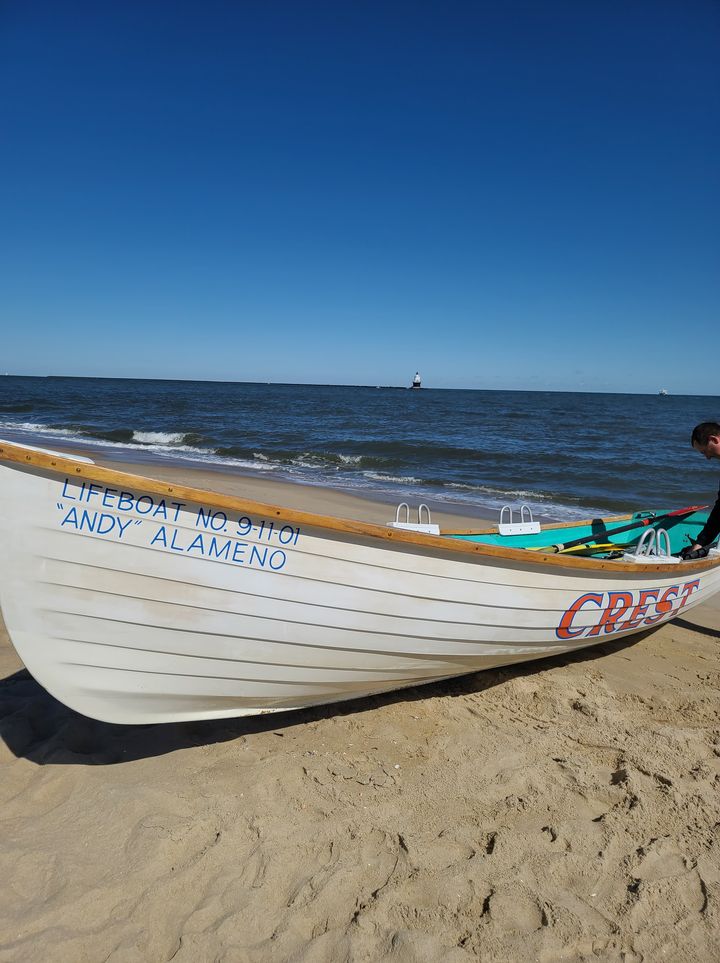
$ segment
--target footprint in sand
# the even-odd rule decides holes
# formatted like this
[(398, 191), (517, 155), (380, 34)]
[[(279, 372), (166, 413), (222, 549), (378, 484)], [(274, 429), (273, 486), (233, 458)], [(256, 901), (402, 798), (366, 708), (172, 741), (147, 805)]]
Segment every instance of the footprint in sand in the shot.
[(510, 892), (500, 891), (494, 893), (490, 898), (488, 908), (490, 920), (506, 929), (511, 929), (518, 932), (527, 933), (535, 932), (548, 923), (547, 917), (544, 911), (533, 898), (528, 895), (516, 891)]

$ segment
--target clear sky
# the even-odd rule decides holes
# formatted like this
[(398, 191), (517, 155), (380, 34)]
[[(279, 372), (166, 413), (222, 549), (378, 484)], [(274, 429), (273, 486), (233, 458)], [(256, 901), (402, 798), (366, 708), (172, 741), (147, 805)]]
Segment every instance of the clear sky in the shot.
[(717, 394), (720, 285), (720, 5), (714, 0), (530, 0), (381, 2), (238, 0), (226, 2), (4, 0), (0, 5), (0, 370), (19, 373), (402, 385), (419, 369), (427, 386), (657, 391)]

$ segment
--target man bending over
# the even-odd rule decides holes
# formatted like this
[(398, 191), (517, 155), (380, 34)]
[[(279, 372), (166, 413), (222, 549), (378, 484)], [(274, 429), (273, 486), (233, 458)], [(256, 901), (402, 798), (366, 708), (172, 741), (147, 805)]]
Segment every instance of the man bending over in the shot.
[[(717, 500), (704, 527), (697, 537), (696, 542), (683, 550), (680, 554), (682, 558), (687, 559), (700, 558), (707, 554), (708, 548), (720, 532), (720, 490)], [(709, 460), (714, 459), (720, 459), (720, 425), (716, 422), (703, 422), (693, 429), (691, 440), (692, 447)]]

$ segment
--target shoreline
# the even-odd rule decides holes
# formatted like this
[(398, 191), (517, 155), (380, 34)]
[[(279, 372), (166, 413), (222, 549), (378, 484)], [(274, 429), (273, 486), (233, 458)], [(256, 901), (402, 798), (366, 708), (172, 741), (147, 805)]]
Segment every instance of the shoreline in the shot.
[[(381, 524), (394, 520), (398, 499), (376, 491), (359, 494), (331, 486), (244, 474), (227, 466), (208, 467), (198, 464), (170, 464), (153, 459), (107, 458), (101, 450), (65, 445), (54, 445), (52, 450), (62, 454), (90, 457), (96, 464), (109, 469), (241, 497), (260, 502), (313, 513)], [(437, 502), (427, 499), (432, 515), (432, 521), (444, 527), (488, 528), (497, 523), (497, 518), (490, 517), (489, 511), (479, 506), (473, 511), (472, 506)], [(410, 503), (411, 519), (415, 517), (419, 501)], [(547, 522), (551, 520), (543, 516), (538, 519)]]
[[(260, 478), (230, 471), (190, 466), (148, 464), (143, 462), (107, 460), (96, 456), (96, 463), (108, 468), (155, 477), (162, 480), (220, 492), (297, 510), (380, 524), (394, 520), (398, 502), (377, 493), (359, 495), (327, 486), (269, 478)], [(458, 512), (445, 505), (441, 508), (436, 503), (430, 505), (433, 521), (446, 527), (491, 527), (495, 522), (485, 513), (468, 511), (464, 506), (458, 506)], [(415, 515), (418, 503), (410, 504), (411, 518)]]
[[(5, 440), (10, 443), (87, 457), (104, 467), (159, 478), (179, 478), (184, 473), (199, 473), (194, 477), (204, 477), (203, 486), (213, 490), (211, 479), (222, 478), (223, 491), (227, 491), (227, 479), (243, 480), (248, 490), (259, 491), (264, 487), (281, 492), (292, 493), (296, 488), (335, 493), (339, 502), (346, 502), (348, 506), (363, 503), (384, 505), (395, 509), (399, 503), (412, 501), (411, 509), (426, 503), (434, 516), (447, 516), (449, 524), (457, 524), (458, 518), (472, 526), (478, 523), (492, 524), (499, 519), (500, 505), (509, 504), (517, 510), (522, 502), (551, 497), (536, 493), (527, 497), (509, 493), (483, 496), (479, 492), (477, 500), (464, 499), (422, 489), (425, 483), (408, 483), (404, 488), (401, 481), (378, 483), (378, 487), (336, 483), (331, 475), (316, 475), (314, 481), (304, 477), (289, 477), (285, 468), (269, 470), (196, 458), (189, 454), (172, 455), (138, 447), (114, 446), (110, 443), (48, 438), (42, 435), (18, 436), (19, 432), (5, 431)], [(556, 510), (544, 511), (541, 503), (533, 508), (533, 518), (543, 524), (574, 521), (579, 522), (592, 518), (616, 516), (632, 509), (626, 508), (600, 510), (557, 502), (551, 504)], [(377, 521), (378, 517), (365, 514), (363, 520)], [(309, 496), (299, 500), (308, 505), (313, 499)], [(280, 500), (289, 507), (300, 507)]]

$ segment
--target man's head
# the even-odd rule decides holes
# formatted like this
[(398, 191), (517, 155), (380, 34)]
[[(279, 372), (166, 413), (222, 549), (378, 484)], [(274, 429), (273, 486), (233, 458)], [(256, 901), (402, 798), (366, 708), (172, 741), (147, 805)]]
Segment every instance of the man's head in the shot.
[(696, 426), (693, 430), (691, 438), (692, 447), (708, 459), (720, 459), (720, 425), (716, 422), (703, 422)]

